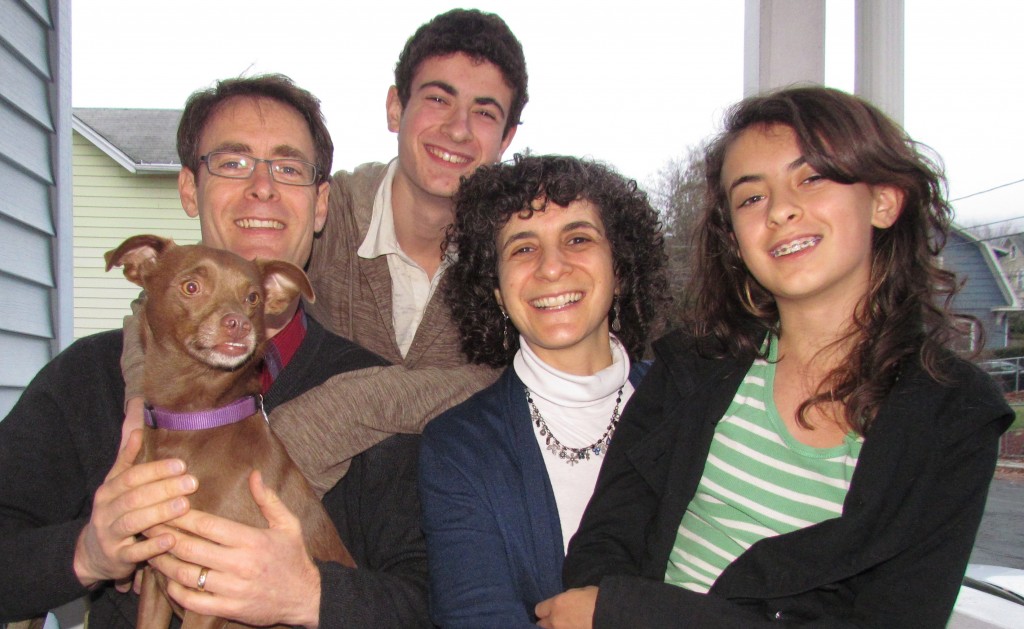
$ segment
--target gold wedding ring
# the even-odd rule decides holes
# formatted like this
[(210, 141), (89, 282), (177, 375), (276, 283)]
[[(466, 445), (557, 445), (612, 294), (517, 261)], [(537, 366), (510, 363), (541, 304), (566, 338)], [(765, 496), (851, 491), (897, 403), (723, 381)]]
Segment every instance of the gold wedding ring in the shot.
[(201, 592), (203, 592), (205, 587), (209, 569), (205, 567), (201, 569), (198, 577), (196, 589)]

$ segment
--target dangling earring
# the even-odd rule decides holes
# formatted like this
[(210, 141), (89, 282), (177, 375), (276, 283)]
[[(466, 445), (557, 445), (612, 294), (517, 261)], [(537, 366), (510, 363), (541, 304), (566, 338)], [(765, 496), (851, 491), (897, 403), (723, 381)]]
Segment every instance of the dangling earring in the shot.
[(502, 345), (504, 350), (508, 351), (510, 347), (509, 318), (506, 312), (502, 309), (503, 321), (503, 341)]
[(611, 330), (615, 332), (621, 331), (621, 320), (620, 311), (619, 296), (615, 294), (613, 302), (613, 308), (611, 324)]

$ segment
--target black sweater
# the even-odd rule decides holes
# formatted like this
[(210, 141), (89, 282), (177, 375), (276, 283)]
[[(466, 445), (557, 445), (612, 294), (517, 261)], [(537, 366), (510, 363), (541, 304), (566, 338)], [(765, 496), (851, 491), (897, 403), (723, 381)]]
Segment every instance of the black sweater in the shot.
[(564, 567), (565, 586), (600, 585), (594, 627), (705, 627), (802, 626), (943, 627), (950, 614), (982, 514), (997, 455), (998, 437), (1011, 423), (1014, 415), (990, 379), (973, 365), (949, 355), (944, 362), (953, 383), (940, 385), (915, 364), (906, 364), (898, 382), (884, 401), (863, 446), (840, 517), (756, 543), (725, 569), (706, 596), (664, 583), (665, 570), (680, 522), (700, 480), (715, 428), (751, 363), (747, 360), (702, 358), (686, 335), (676, 332), (655, 344), (656, 361), (624, 413), (578, 533), (572, 540)]

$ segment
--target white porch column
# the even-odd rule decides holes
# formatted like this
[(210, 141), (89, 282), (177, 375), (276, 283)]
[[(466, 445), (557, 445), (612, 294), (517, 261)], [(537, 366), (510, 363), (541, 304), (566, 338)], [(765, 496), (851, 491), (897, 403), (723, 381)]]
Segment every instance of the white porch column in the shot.
[(855, 7), (856, 16), (855, 35), (855, 92), (873, 103), (898, 123), (902, 124), (904, 116), (904, 0), (857, 0)]
[(745, 13), (744, 96), (797, 83), (824, 83), (825, 0), (746, 0)]

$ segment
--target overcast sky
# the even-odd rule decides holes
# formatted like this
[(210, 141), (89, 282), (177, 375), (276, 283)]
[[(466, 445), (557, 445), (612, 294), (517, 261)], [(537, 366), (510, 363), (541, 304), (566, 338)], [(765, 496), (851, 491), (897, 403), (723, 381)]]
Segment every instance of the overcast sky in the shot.
[[(73, 105), (77, 107), (133, 107), (180, 108), (188, 94), (226, 76), (281, 71), (321, 98), (336, 148), (334, 167), (349, 169), (365, 161), (388, 161), (396, 152), (395, 137), (386, 130), (384, 104), (399, 51), (417, 26), (455, 5), (500, 13), (524, 46), (530, 78), (530, 101), (508, 156), (527, 147), (536, 152), (582, 155), (605, 161), (644, 184), (651, 181), (665, 164), (716, 131), (723, 110), (742, 96), (744, 0), (598, 2), (593, 0), (482, 0), (469, 4), (432, 0), (347, 3), (334, 0), (211, 2), (207, 0), (95, 0), (73, 4)], [(1015, 0), (906, 0), (906, 128), (913, 137), (940, 152), (946, 164), (951, 198), (969, 197), (956, 202), (957, 221), (970, 226), (1024, 216), (1024, 181), (1024, 163), (1019, 146), (1024, 139), (1024, 39), (1020, 35), (1024, 4)], [(852, 91), (853, 0), (828, 0), (827, 84)]]

